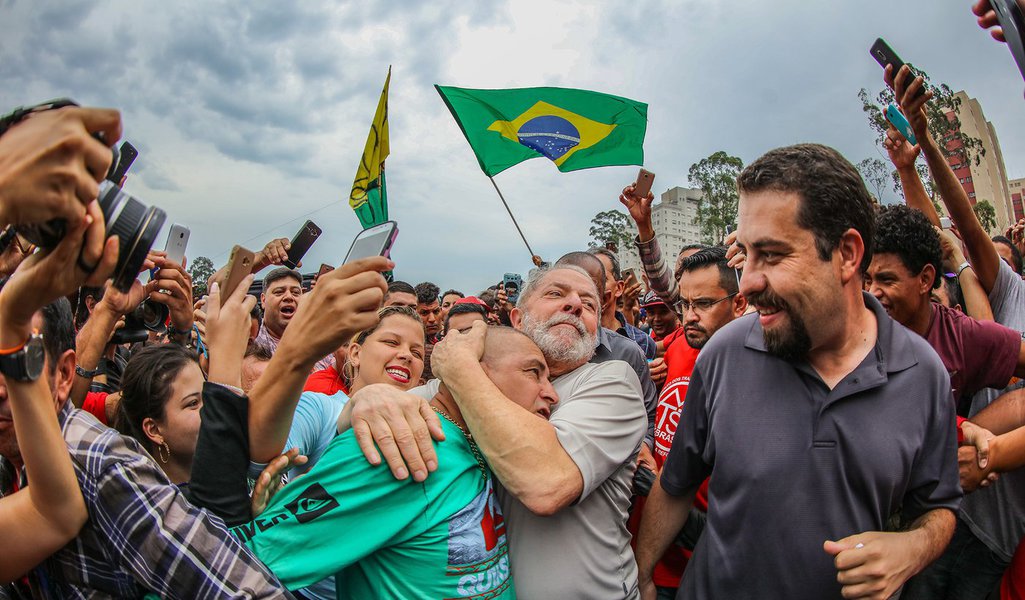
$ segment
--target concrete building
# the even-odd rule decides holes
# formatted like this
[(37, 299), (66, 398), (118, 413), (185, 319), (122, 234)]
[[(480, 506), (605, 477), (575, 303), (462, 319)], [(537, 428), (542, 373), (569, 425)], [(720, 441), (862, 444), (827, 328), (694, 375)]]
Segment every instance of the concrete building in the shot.
[(1008, 185), (1013, 213), (1014, 223), (1025, 217), (1025, 188), (1025, 178), (1008, 181)]
[(954, 95), (962, 101), (958, 114), (961, 125), (960, 129), (966, 135), (980, 139), (985, 153), (979, 165), (971, 164), (955, 164), (955, 160), (951, 159), (951, 166), (968, 195), (973, 205), (978, 201), (987, 200), (993, 205), (996, 215), (996, 227), (992, 234), (1004, 231), (1015, 220), (1003, 158), (996, 132), (991, 122), (987, 121), (980, 104), (976, 99), (970, 97), (962, 90)]
[[(701, 196), (701, 190), (679, 187), (675, 187), (661, 193), (660, 202), (652, 205), (652, 224), (664, 256), (674, 265), (677, 255), (683, 246), (701, 241), (700, 226), (694, 224)], [(644, 271), (635, 245), (629, 244), (619, 248), (618, 253), (622, 268), (635, 268), (639, 278)]]

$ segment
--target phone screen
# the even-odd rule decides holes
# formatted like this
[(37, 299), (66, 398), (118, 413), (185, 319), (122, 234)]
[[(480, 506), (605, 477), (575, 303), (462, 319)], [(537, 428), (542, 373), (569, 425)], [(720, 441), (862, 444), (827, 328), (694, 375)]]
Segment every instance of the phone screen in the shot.
[(383, 224), (365, 230), (356, 236), (344, 262), (348, 263), (363, 258), (378, 256), (386, 256), (397, 234), (398, 229), (394, 222), (390, 221)]

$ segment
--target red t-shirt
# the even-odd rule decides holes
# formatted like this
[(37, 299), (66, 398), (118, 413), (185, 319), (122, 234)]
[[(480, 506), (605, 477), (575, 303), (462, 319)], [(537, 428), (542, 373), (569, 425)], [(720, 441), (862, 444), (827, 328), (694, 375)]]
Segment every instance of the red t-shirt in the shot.
[[(664, 359), (667, 366), (666, 380), (659, 397), (656, 412), (655, 434), (653, 455), (657, 465), (661, 469), (674, 439), (694, 365), (699, 352), (688, 344), (681, 326), (662, 340), (665, 348)], [(656, 586), (674, 588), (678, 587), (691, 553), (673, 543), (667, 550), (655, 568), (653, 578)], [(707, 479), (700, 487), (695, 497), (694, 507), (707, 512)], [(643, 509), (644, 498), (638, 498), (630, 524), (635, 537)]]
[(109, 426), (106, 410), (106, 400), (109, 394), (102, 392), (87, 392), (81, 408), (94, 416), (104, 425)]
[(329, 395), (333, 395), (340, 391), (348, 395), (349, 391), (335, 367), (329, 367), (324, 369), (313, 372), (308, 378), (304, 386), (303, 391), (317, 392)]
[(1025, 600), (1025, 538), (1019, 544), (1013, 557), (1010, 566), (1006, 571), (1002, 579), (1000, 593), (1000, 600)]
[(984, 388), (1002, 389), (1007, 386), (1013, 375), (1017, 364), (1022, 342), (1021, 333), (993, 322), (976, 320), (960, 312), (932, 302), (933, 312), (929, 327), (924, 337), (937, 353), (950, 376), (952, 390), (955, 401), (972, 395)]

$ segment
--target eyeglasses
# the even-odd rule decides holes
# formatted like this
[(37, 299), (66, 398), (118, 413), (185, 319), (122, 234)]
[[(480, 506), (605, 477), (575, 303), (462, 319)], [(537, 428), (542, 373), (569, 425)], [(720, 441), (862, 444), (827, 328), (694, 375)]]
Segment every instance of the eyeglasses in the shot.
[(681, 299), (679, 303), (682, 314), (686, 314), (689, 310), (693, 309), (695, 313), (702, 313), (706, 312), (716, 305), (738, 294), (740, 292), (735, 292), (717, 300), (704, 299), (691, 302), (690, 301)]

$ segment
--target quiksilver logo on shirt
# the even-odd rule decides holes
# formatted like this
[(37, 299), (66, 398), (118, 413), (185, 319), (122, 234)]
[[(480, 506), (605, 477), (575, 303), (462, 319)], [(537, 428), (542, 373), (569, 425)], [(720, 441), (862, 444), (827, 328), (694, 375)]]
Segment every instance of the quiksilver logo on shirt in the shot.
[(306, 523), (315, 519), (339, 506), (339, 502), (327, 492), (321, 484), (315, 483), (306, 488), (296, 500), (286, 505), (285, 508), (294, 515), (299, 523)]

